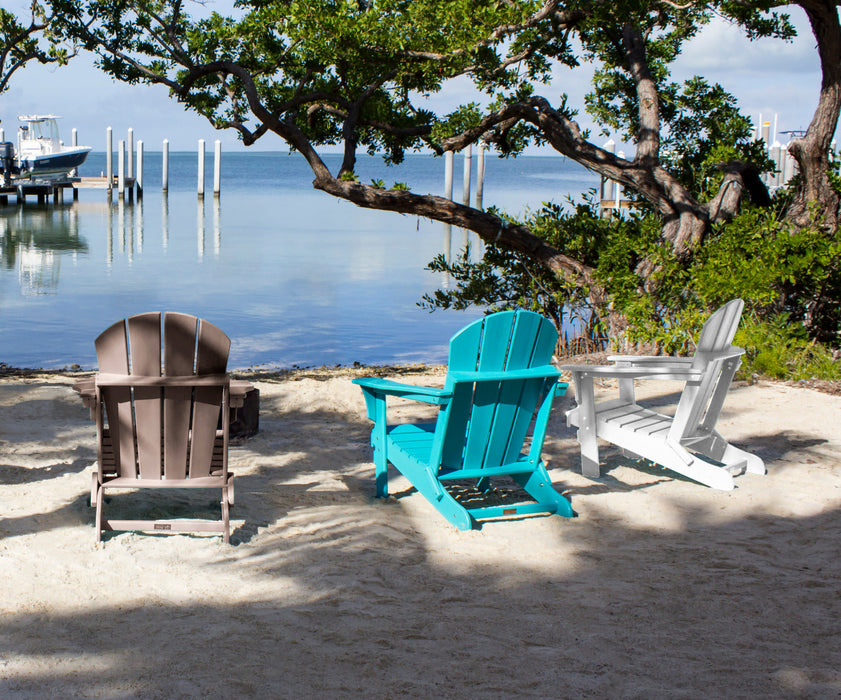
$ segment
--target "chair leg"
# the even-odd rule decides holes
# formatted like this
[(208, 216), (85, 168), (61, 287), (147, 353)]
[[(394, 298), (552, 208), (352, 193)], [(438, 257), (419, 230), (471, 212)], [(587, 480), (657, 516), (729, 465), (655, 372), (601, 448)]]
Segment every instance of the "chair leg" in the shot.
[(667, 452), (659, 456), (656, 462), (661, 466), (681, 474), (693, 480), (715, 489), (728, 491), (736, 488), (732, 474), (724, 467), (709, 463), (697, 456), (692, 455), (681, 446), (667, 443)]
[(102, 522), (104, 502), (104, 488), (99, 484), (96, 493), (96, 514), (95, 518), (96, 540), (97, 544), (101, 543)]
[(375, 466), (375, 498), (388, 498), (388, 478), (387, 474), (388, 468), (388, 461), (383, 447), (376, 445), (374, 449), (373, 461)]
[(762, 459), (750, 453), (735, 447), (728, 443), (721, 460), (721, 461), (727, 464), (732, 462), (746, 460), (746, 471), (755, 474), (762, 475), (766, 474), (766, 468)]
[(229, 516), (229, 505), (227, 495), (228, 488), (226, 487), (223, 491), (221, 502), (221, 506), (223, 522), (223, 544), (229, 544), (229, 523), (230, 525)]
[(576, 377), (575, 387), (578, 417), (579, 423), (577, 435), (580, 446), (582, 475), (592, 478), (600, 478), (598, 446), (596, 431), (595, 399), (592, 377)]
[(427, 467), (420, 467), (405, 474), (417, 491), (422, 495), (454, 526), (460, 530), (471, 530), (475, 522), (468, 510), (461, 505), (449, 494), (433, 472)]
[(570, 501), (555, 490), (544, 465), (540, 463), (534, 471), (529, 474), (520, 474), (514, 476), (515, 481), (541, 505), (556, 508), (555, 512), (559, 515), (565, 517), (573, 517), (574, 513)]
[(100, 485), (98, 472), (93, 472), (91, 482), (90, 506), (95, 508), (97, 500), (97, 491)]
[(600, 478), (600, 465), (598, 449), (598, 443), (595, 430), (581, 427), (578, 432), (578, 440), (580, 444), (582, 474), (590, 478)]
[(231, 507), (235, 505), (234, 474), (229, 474), (228, 479), (227, 486), (225, 490), (227, 493), (227, 498), (228, 502)]

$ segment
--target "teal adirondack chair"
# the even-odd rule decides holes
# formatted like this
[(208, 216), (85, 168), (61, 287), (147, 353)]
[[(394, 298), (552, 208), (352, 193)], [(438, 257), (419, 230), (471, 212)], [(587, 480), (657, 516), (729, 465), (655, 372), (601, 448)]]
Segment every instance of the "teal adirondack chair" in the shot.
[[(375, 423), (372, 431), (377, 497), (387, 497), (387, 465), (391, 462), (450, 523), (462, 530), (470, 530), (479, 519), (541, 513), (573, 516), (570, 502), (555, 490), (540, 457), (553, 398), (564, 393), (568, 384), (558, 382), (559, 371), (550, 364), (558, 335), (550, 320), (529, 311), (507, 311), (491, 314), (468, 325), (451, 339), (448, 372), (443, 389), (415, 386), (377, 378), (353, 379), (364, 391), (368, 417)], [(489, 491), (492, 477), (509, 476), (535, 500), (509, 505), (481, 505), (469, 508), (455, 499), (445, 486), (454, 480), (472, 480), (480, 491)], [(441, 406), (435, 423), (387, 425), (385, 404), (388, 396), (402, 397)], [(533, 421), (532, 438), (527, 453), (523, 453), (524, 443)]]

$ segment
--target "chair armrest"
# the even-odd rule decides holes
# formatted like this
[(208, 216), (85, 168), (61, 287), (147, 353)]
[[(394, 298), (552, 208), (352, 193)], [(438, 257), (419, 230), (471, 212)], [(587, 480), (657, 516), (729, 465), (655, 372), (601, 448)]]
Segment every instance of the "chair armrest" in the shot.
[(744, 348), (742, 348), (735, 346), (731, 346), (725, 350), (714, 352), (699, 352), (698, 356), (707, 361), (726, 360), (741, 357), (745, 352)]
[(407, 384), (379, 378), (356, 378), (351, 381), (363, 390), (368, 418), (385, 430), (386, 410), (386, 396), (393, 396), (437, 405), (446, 405), (452, 397), (452, 392), (448, 390)]
[(486, 382), (484, 381), (496, 382), (508, 380), (518, 380), (548, 378), (556, 378), (560, 377), (561, 373), (556, 367), (549, 365), (545, 365), (539, 367), (516, 370), (486, 371), (452, 371), (448, 373), (448, 378), (454, 381), (461, 382)]
[(624, 366), (630, 365), (634, 366), (654, 366), (658, 365), (667, 366), (676, 366), (691, 365), (695, 359), (691, 357), (655, 356), (612, 355), (607, 357), (608, 362), (618, 363)]
[(72, 389), (78, 393), (83, 400), (89, 397), (92, 398), (95, 394), (95, 376), (91, 376), (85, 377), (78, 380), (72, 385)]
[(569, 372), (576, 376), (587, 376), (605, 378), (628, 379), (653, 379), (686, 381), (700, 379), (704, 372), (685, 365), (671, 367), (671, 366), (632, 367), (618, 366), (589, 365), (562, 365), (561, 370)]
[(84, 406), (90, 410), (91, 419), (95, 418), (96, 391), (95, 380), (95, 376), (93, 375), (78, 380), (72, 385), (72, 389), (78, 393)]
[(415, 400), (438, 405), (446, 404), (452, 396), (452, 392), (448, 390), (402, 383), (380, 378), (357, 378), (352, 380), (352, 383), (360, 386), (366, 392), (374, 395), (391, 396)]
[(128, 387), (212, 387), (229, 385), (230, 381), (229, 376), (216, 374), (208, 375), (160, 376), (128, 375), (105, 373), (99, 373), (95, 378), (95, 386)]

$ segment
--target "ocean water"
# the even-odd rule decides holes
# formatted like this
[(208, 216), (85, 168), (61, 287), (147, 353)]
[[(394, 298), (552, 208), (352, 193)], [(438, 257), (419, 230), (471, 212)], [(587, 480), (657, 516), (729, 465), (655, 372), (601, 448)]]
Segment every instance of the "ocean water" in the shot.
[[(481, 255), (481, 244), (475, 236), (453, 228), (448, 241), (442, 224), (415, 217), (362, 209), (311, 189), (312, 174), (301, 156), (287, 153), (251, 152), (223, 153), (221, 197), (212, 196), (213, 153), (207, 151), (204, 200), (197, 198), (197, 154), (170, 153), (169, 195), (161, 194), (161, 153), (144, 154), (144, 198), (132, 203), (115, 197), (109, 205), (103, 190), (81, 190), (79, 201), (45, 205), (0, 206), (0, 362), (19, 367), (96, 367), (93, 339), (110, 324), (129, 315), (154, 310), (178, 310), (206, 318), (232, 337), (230, 368), (428, 362), (445, 362), (449, 338), (482, 310), (429, 312), (417, 306), (423, 294), (448, 286), (447, 277), (423, 269), (440, 252), (456, 255), (468, 243), (474, 257)], [(558, 157), (524, 157), (506, 160), (487, 156), (483, 202), (516, 214), (597, 186), (597, 177), (575, 164)], [(417, 192), (444, 194), (443, 159), (416, 154), (397, 167), (387, 168), (379, 158), (362, 156), (357, 171), (362, 181), (406, 182)], [(98, 175), (105, 170), (105, 154), (93, 152), (79, 174)], [(453, 198), (462, 199), (463, 160), (456, 156)], [(339, 155), (325, 157), (330, 168), (338, 168)]]

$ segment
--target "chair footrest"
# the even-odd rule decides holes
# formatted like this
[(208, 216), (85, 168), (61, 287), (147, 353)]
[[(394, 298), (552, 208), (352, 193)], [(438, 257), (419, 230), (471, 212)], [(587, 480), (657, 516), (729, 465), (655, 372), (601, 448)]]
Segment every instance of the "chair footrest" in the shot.
[(720, 468), (734, 476), (741, 475), (746, 471), (747, 465), (747, 459), (740, 459), (731, 463), (723, 463), (712, 459), (700, 453), (692, 453), (695, 458), (713, 466)]
[(544, 513), (549, 514), (557, 513), (558, 509), (556, 505), (531, 502), (517, 504), (496, 506), (487, 506), (467, 509), (471, 516), (478, 519), (482, 519), (500, 517), (506, 517), (518, 515), (527, 515)]
[(102, 530), (139, 531), (182, 532), (225, 532), (225, 521), (187, 520), (125, 520), (103, 519), (102, 524)]

